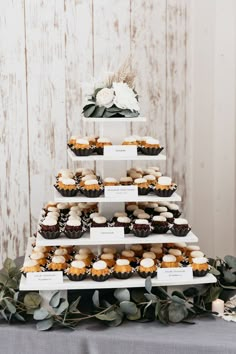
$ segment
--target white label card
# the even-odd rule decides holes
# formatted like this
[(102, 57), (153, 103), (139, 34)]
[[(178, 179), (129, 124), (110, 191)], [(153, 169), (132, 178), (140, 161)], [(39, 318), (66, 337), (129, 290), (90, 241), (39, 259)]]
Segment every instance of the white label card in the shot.
[(114, 241), (116, 240), (114, 239), (124, 239), (124, 228), (122, 227), (91, 227), (90, 230), (90, 238), (95, 241), (111, 241), (113, 237)]
[(63, 272), (61, 271), (51, 271), (49, 272), (37, 272), (27, 273), (27, 280), (29, 281), (33, 284), (46, 284), (44, 285), (51, 284), (62, 284), (63, 282)]
[(135, 145), (113, 145), (109, 146), (104, 146), (104, 156), (119, 157), (125, 157), (127, 156), (132, 157), (137, 156), (137, 146)]
[(193, 280), (193, 272), (191, 267), (184, 267), (182, 268), (159, 268), (157, 274), (158, 280), (163, 281), (189, 281)]
[(130, 185), (132, 186), (106, 186), (104, 187), (105, 191), (105, 197), (108, 198), (122, 199), (123, 196), (125, 199), (130, 198), (137, 198), (138, 196), (138, 190), (137, 186), (136, 186)]

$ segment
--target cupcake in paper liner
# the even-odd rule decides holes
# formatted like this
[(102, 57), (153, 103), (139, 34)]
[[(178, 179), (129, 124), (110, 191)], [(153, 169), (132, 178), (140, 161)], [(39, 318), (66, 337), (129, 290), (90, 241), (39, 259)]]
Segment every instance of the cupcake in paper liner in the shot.
[(87, 276), (88, 275), (85, 263), (83, 261), (79, 261), (75, 260), (76, 261), (72, 261), (70, 267), (66, 269), (65, 274), (66, 272), (67, 277), (72, 281), (80, 281), (84, 280)]
[(141, 260), (140, 264), (137, 268), (137, 272), (141, 278), (147, 278), (149, 275), (152, 279), (153, 278), (157, 275), (157, 267), (155, 264), (154, 260), (151, 258), (145, 258)]
[(144, 178), (136, 178), (134, 181), (134, 186), (135, 184), (138, 188), (138, 195), (146, 195), (150, 192), (150, 188), (148, 183), (146, 179)]
[(204, 257), (199, 257), (197, 258), (193, 258), (191, 266), (193, 270), (193, 275), (196, 277), (202, 277), (206, 275), (209, 271), (208, 259)]
[(59, 248), (58, 248), (55, 250), (53, 255), (56, 256), (62, 256), (64, 257), (66, 262), (70, 262), (73, 258), (74, 257), (70, 254), (69, 254), (67, 249), (62, 247), (62, 246)]
[(178, 218), (174, 220), (174, 223), (170, 230), (176, 236), (180, 237), (184, 237), (188, 234), (191, 229), (191, 227), (189, 225), (187, 220), (186, 219)]
[(99, 215), (101, 216), (94, 216), (92, 220), (91, 227), (108, 227), (108, 225), (106, 217)]
[(164, 216), (160, 216), (156, 215), (157, 216), (153, 216), (151, 226), (152, 224), (153, 230), (153, 232), (157, 234), (164, 234), (168, 232), (169, 230), (169, 224), (167, 220)]
[(134, 269), (130, 266), (129, 260), (125, 259), (118, 259), (113, 269), (113, 276), (118, 279), (126, 279), (130, 278), (133, 274), (134, 273)]
[(66, 260), (64, 256), (57, 256), (57, 255), (52, 257), (51, 264), (50, 262), (47, 266), (47, 270), (50, 271), (62, 271), (64, 272), (68, 267), (68, 263), (67, 265)]
[(45, 270), (44, 268), (40, 266), (36, 260), (29, 259), (25, 261), (22, 268), (20, 270), (22, 274), (26, 277), (28, 273), (39, 272), (41, 272)]
[(140, 257), (138, 258), (142, 257), (142, 255), (144, 251), (143, 246), (140, 244), (133, 244), (135, 245), (131, 245), (130, 250), (131, 250), (135, 253), (135, 257)]
[(72, 146), (76, 143), (77, 137), (76, 136), (71, 136), (67, 144), (67, 145), (69, 148), (74, 147)]
[(52, 218), (46, 217), (42, 223), (41, 222), (39, 233), (46, 239), (55, 239), (59, 237), (60, 235), (60, 230), (59, 225), (57, 220)]
[(118, 186), (119, 184), (118, 180), (116, 178), (112, 177), (106, 177), (105, 179), (104, 177), (103, 183), (104, 187), (107, 186), (107, 187), (110, 186)]
[(99, 184), (97, 180), (93, 179), (91, 180), (89, 180), (85, 181), (84, 185), (85, 186), (81, 188), (82, 193), (87, 197), (90, 198), (95, 198), (100, 196), (103, 192), (103, 187), (100, 185)]
[(149, 220), (143, 219), (136, 219), (132, 227), (132, 231), (135, 236), (138, 237), (146, 237), (150, 235), (152, 231), (152, 229), (148, 221)]
[(108, 268), (112, 268), (115, 264), (116, 262), (114, 258), (115, 258), (114, 254), (112, 253), (102, 253), (99, 258), (103, 261), (106, 262)]
[(135, 255), (135, 252), (131, 250), (123, 250), (120, 255), (120, 259), (124, 259), (129, 261), (131, 267), (136, 267), (138, 263), (138, 259)]
[(76, 239), (80, 238), (83, 234), (84, 232), (82, 224), (80, 217), (73, 217), (73, 216), (69, 218), (65, 226), (64, 232), (66, 236), (67, 237), (71, 239)]
[(141, 152), (146, 155), (158, 155), (163, 149), (164, 148), (160, 146), (160, 144), (159, 140), (151, 138), (147, 138), (141, 147)]
[(178, 205), (174, 203), (168, 203), (167, 207), (169, 212), (171, 212), (173, 214), (174, 218), (179, 218), (181, 215), (182, 214), (179, 208), (179, 205)]
[(101, 260), (96, 262), (95, 262), (92, 267), (91, 272), (91, 278), (95, 281), (102, 282), (110, 278), (111, 274), (111, 271), (107, 266), (106, 262), (105, 262)]
[(168, 212), (168, 208), (165, 206), (159, 206), (155, 208), (153, 212), (153, 215), (158, 216), (162, 213), (164, 212)]
[(162, 246), (162, 244), (155, 244), (150, 248), (150, 252), (153, 252), (155, 254), (156, 258), (153, 260), (161, 260), (163, 256), (163, 251), (164, 253)]
[(104, 146), (111, 146), (112, 144), (110, 140), (110, 139), (103, 137), (101, 137), (97, 139), (96, 144), (96, 151), (98, 155), (103, 155), (104, 153)]
[(86, 139), (77, 139), (75, 145), (74, 143), (73, 148), (72, 150), (76, 156), (88, 156), (92, 154), (93, 153), (93, 149), (90, 145), (88, 140)]
[(71, 178), (59, 178), (58, 182), (55, 185), (55, 187), (60, 194), (65, 197), (74, 197), (78, 192), (78, 188), (75, 180)]
[(127, 234), (128, 234), (132, 231), (130, 230), (131, 224), (131, 219), (129, 217), (125, 216), (119, 216), (116, 221), (114, 226), (117, 227), (123, 227), (124, 229), (124, 233)]
[(177, 187), (177, 185), (173, 183), (170, 177), (163, 176), (159, 178), (157, 183), (154, 189), (155, 194), (160, 197), (169, 197), (176, 191)]

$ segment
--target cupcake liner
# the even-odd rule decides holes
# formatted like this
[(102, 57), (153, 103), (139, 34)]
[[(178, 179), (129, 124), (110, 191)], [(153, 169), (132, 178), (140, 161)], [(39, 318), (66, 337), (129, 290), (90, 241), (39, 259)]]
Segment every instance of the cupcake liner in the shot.
[(76, 231), (68, 230), (64, 230), (64, 234), (65, 234), (67, 238), (72, 239), (76, 239), (81, 238), (84, 233), (84, 231), (82, 230)]
[(59, 238), (60, 234), (60, 231), (49, 231), (39, 230), (39, 232), (42, 236), (43, 238), (48, 239), (55, 239)]
[(69, 280), (74, 281), (80, 281), (84, 280), (87, 276), (87, 273), (81, 274), (79, 275), (67, 273), (68, 274), (66, 274), (69, 279)]
[(126, 279), (130, 278), (133, 274), (133, 272), (123, 272), (125, 273), (119, 272), (113, 272), (113, 276), (118, 279)]
[(191, 227), (181, 228), (183, 229), (178, 229), (173, 226), (170, 230), (171, 230), (172, 234), (179, 237), (184, 237), (188, 234), (191, 229)]
[(146, 155), (157, 155), (165, 148), (161, 147), (158, 148), (154, 147), (141, 147), (141, 149), (140, 149), (143, 154)]
[(103, 155), (104, 153), (104, 147), (96, 147), (95, 150), (98, 155)]
[(91, 273), (91, 277), (94, 281), (101, 282), (106, 281), (111, 276), (110, 272), (109, 274), (103, 275), (97, 276), (99, 275), (92, 275)]
[(173, 189), (163, 189), (165, 190), (158, 189), (154, 189), (155, 194), (160, 197), (169, 197), (176, 191), (177, 187), (176, 185)]
[(93, 149), (91, 148), (79, 149), (71, 148), (71, 149), (76, 156), (88, 156), (92, 154), (93, 153)]
[(83, 188), (81, 188), (81, 191), (86, 197), (91, 198), (96, 198), (100, 196), (102, 193), (103, 195), (103, 189), (95, 190), (87, 190)]
[(198, 277), (202, 277), (206, 276), (206, 274), (210, 271), (208, 270), (193, 270), (193, 276)]
[(150, 192), (150, 188), (142, 188), (138, 187), (138, 195), (146, 195)]
[(140, 277), (145, 278), (147, 278), (149, 276), (152, 278), (154, 278), (157, 274), (156, 270), (155, 272), (143, 272), (137, 271), (137, 273), (138, 273)]
[(151, 229), (147, 230), (139, 229), (140, 230), (134, 229), (132, 231), (136, 237), (140, 237), (140, 238), (149, 236), (151, 233)]
[(54, 186), (56, 189), (62, 196), (67, 197), (72, 197), (76, 196), (77, 192), (78, 194), (78, 189), (68, 190), (64, 190), (57, 187), (59, 186), (55, 185)]
[(164, 234), (168, 232), (169, 228), (169, 226), (163, 225), (156, 225), (152, 224), (153, 230), (154, 233), (159, 234)]

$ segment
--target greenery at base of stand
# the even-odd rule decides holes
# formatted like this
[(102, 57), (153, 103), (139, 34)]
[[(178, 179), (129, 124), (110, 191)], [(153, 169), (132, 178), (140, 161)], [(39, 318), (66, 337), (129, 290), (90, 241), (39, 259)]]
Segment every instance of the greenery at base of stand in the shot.
[(71, 300), (67, 300), (61, 297), (60, 291), (54, 291), (48, 305), (43, 302), (39, 293), (35, 292), (19, 292), (19, 284), (21, 275), (20, 270), (16, 265), (14, 261), (9, 258), (5, 260), (3, 269), (0, 273), (0, 319), (10, 323), (18, 321), (25, 323), (35, 321), (37, 329), (42, 331), (57, 327), (66, 327), (72, 329), (79, 325), (83, 320), (95, 319), (109, 326), (116, 326), (121, 325), (124, 320), (144, 322), (157, 321), (166, 325), (172, 323), (181, 323), (194, 324), (194, 318), (202, 316), (212, 316), (211, 307), (211, 303), (216, 299), (221, 297), (223, 291), (227, 291), (236, 293), (236, 257), (231, 256), (227, 256), (223, 259), (210, 259), (211, 271), (217, 278), (217, 283), (205, 285), (199, 288), (191, 287), (182, 292), (178, 290), (174, 291), (171, 295), (167, 293), (163, 287), (152, 287), (151, 277), (146, 278), (145, 289), (123, 289), (94, 291), (89, 298), (87, 293), (83, 298), (83, 292), (77, 291), (77, 296)]

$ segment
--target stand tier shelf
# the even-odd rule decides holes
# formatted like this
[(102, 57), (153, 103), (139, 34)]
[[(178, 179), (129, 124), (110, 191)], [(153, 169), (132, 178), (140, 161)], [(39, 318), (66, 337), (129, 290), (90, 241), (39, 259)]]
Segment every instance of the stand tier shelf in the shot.
[(146, 122), (146, 117), (142, 117), (142, 116), (130, 118), (124, 117), (114, 117), (110, 118), (98, 117), (89, 117), (89, 118), (82, 116), (82, 120), (87, 123), (91, 122), (92, 123), (96, 122), (99, 123), (104, 123), (113, 124), (114, 122), (119, 123), (135, 123)]
[(161, 243), (179, 243), (177, 242), (193, 243), (198, 242), (198, 237), (194, 233), (190, 231), (187, 236), (183, 237), (178, 237), (173, 235), (169, 232), (166, 234), (152, 234), (144, 238), (140, 238), (135, 236), (131, 234), (126, 234), (124, 239), (115, 239), (115, 238), (96, 240), (91, 239), (88, 231), (81, 238), (75, 239), (71, 239), (64, 236), (60, 236), (59, 238), (55, 239), (47, 239), (43, 238), (41, 234), (37, 232), (36, 243), (37, 246), (50, 246), (83, 245), (89, 245), (87, 246), (96, 245), (120, 245), (124, 244), (128, 245), (133, 244), (145, 244), (154, 243), (152, 244)]
[(90, 198), (82, 196), (68, 197), (63, 197), (59, 192), (55, 190), (54, 194), (54, 198), (55, 202), (62, 203), (64, 203), (69, 202), (67, 203), (76, 202), (101, 202), (105, 203), (106, 202), (110, 203), (121, 202), (179, 202), (181, 201), (181, 197), (176, 193), (175, 193), (170, 197), (167, 198), (159, 197), (154, 194), (150, 194), (145, 196), (129, 197), (125, 196), (122, 198), (117, 199), (105, 197), (104, 195), (96, 198)]

